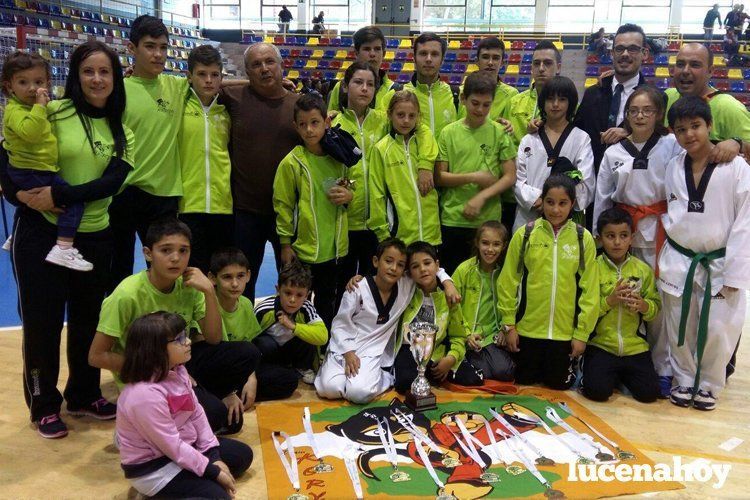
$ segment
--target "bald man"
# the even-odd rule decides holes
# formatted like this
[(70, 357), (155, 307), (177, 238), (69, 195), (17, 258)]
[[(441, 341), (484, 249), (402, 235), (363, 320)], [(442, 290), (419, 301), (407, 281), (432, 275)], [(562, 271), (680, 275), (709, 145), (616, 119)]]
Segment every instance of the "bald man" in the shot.
[(666, 91), (668, 98), (667, 111), (680, 97), (689, 95), (701, 97), (707, 101), (711, 109), (713, 120), (710, 139), (719, 142), (712, 152), (711, 162), (722, 163), (731, 161), (741, 152), (747, 158), (750, 153), (750, 114), (744, 104), (729, 94), (722, 93), (710, 85), (713, 68), (713, 55), (709, 47), (699, 43), (685, 43), (676, 56), (676, 63), (672, 70), (673, 87)]
[(282, 83), (282, 59), (277, 47), (271, 44), (257, 43), (249, 47), (245, 53), (245, 66), (248, 84), (224, 88), (220, 94), (220, 102), (226, 105), (230, 115), (232, 124), (230, 155), (232, 164), (231, 185), (234, 202), (235, 228), (235, 243), (246, 255), (250, 263), (251, 279), (244, 293), (250, 300), (254, 300), (256, 280), (263, 260), (266, 242), (270, 241), (273, 245), (277, 268), (280, 262), (280, 247), (275, 226), (275, 218), (272, 203), (272, 187), (278, 163), (299, 143), (299, 138), (293, 126), (293, 111), (298, 95), (285, 89)]

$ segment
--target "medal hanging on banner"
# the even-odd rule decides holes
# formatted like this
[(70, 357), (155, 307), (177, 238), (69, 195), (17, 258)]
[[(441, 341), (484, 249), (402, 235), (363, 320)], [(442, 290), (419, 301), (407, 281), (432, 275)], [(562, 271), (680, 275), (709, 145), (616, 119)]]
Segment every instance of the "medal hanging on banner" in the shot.
[[(287, 475), (295, 491), (295, 492), (288, 496), (286, 500), (309, 500), (309, 497), (300, 492), (299, 474), (295, 451), (290, 436), (286, 433), (282, 431), (272, 431), (272, 438), (274, 447), (283, 465)], [(285, 439), (286, 453), (282, 448), (276, 436), (280, 436)]]
[(322, 455), (318, 447), (312, 427), (309, 407), (304, 407), (303, 423), (310, 447), (311, 447), (316, 458), (320, 462), (313, 467), (313, 471), (317, 474), (333, 472), (334, 469), (332, 465), (324, 462)]
[(393, 470), (389, 476), (392, 482), (401, 482), (410, 481), (411, 479), (410, 475), (403, 471), (399, 470), (398, 465), (395, 443), (387, 418), (385, 418), (378, 422), (379, 428), (379, 436), (381, 443), (392, 466)]

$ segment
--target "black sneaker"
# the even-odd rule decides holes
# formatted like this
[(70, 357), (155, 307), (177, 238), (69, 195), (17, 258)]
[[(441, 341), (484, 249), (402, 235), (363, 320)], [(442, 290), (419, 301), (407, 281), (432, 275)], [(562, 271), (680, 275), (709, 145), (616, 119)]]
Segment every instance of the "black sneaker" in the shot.
[(61, 419), (59, 414), (53, 414), (41, 418), (37, 423), (37, 430), (40, 435), (45, 438), (52, 439), (61, 438), (67, 436), (68, 432), (67, 426), (65, 424)]
[(77, 416), (89, 416), (101, 420), (110, 420), (116, 418), (116, 412), (117, 408), (115, 404), (111, 403), (103, 398), (101, 398), (88, 405), (80, 408), (72, 408), (68, 405), (68, 413)]
[(683, 407), (689, 407), (692, 401), (693, 395), (692, 388), (683, 386), (676, 386), (672, 388), (670, 396), (670, 402), (678, 406)]
[(710, 411), (715, 409), (716, 405), (716, 397), (709, 391), (699, 389), (694, 398), (693, 403), (694, 408), (704, 411)]

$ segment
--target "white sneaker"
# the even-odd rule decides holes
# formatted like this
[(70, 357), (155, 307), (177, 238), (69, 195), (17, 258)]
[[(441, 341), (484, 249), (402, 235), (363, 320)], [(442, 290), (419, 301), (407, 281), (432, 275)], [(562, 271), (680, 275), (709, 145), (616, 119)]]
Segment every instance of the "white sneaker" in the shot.
[(303, 382), (311, 386), (314, 382), (315, 378), (316, 375), (314, 371), (309, 369), (307, 370), (297, 369), (298, 372), (301, 376)]
[(76, 248), (72, 247), (65, 249), (61, 248), (59, 245), (55, 245), (48, 254), (45, 260), (50, 263), (56, 264), (73, 270), (82, 271), (90, 271), (94, 268), (93, 264), (84, 259)]
[(13, 235), (9, 236), (3, 244), (2, 247), (3, 250), (7, 251), (11, 251), (12, 245), (12, 236)]
[(710, 411), (715, 409), (716, 405), (716, 397), (709, 391), (699, 389), (694, 398), (693, 403), (694, 408), (704, 411)]

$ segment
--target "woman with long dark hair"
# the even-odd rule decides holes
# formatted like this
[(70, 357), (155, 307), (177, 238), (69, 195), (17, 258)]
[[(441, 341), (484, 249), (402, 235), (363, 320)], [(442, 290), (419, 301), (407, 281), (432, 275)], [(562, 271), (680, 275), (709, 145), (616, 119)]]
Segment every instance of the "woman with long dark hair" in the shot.
[[(88, 365), (87, 355), (96, 330), (100, 308), (107, 287), (112, 251), (112, 239), (109, 227), (108, 208), (112, 195), (119, 190), (132, 167), (133, 134), (121, 124), (125, 101), (122, 68), (116, 53), (102, 42), (90, 41), (77, 47), (72, 54), (64, 98), (50, 103), (47, 108), (48, 120), (57, 139), (59, 174), (68, 184), (22, 191), (12, 184), (5, 173), (7, 161), (0, 162), (0, 179), (6, 198), (19, 207), (13, 233), (12, 259), (18, 288), (19, 308), (23, 326), (24, 394), (40, 435), (47, 438), (58, 438), (67, 435), (67, 427), (59, 416), (63, 397), (69, 414), (90, 416), (104, 420), (115, 418), (116, 406), (103, 398), (99, 384), (101, 371)], [(74, 242), (85, 259), (94, 264), (94, 271), (82, 273), (45, 262), (45, 251), (55, 243), (57, 214), (73, 203), (84, 203), (84, 214)], [(67, 355), (69, 376), (63, 395), (56, 388), (59, 370), (61, 332), (67, 312)]]

